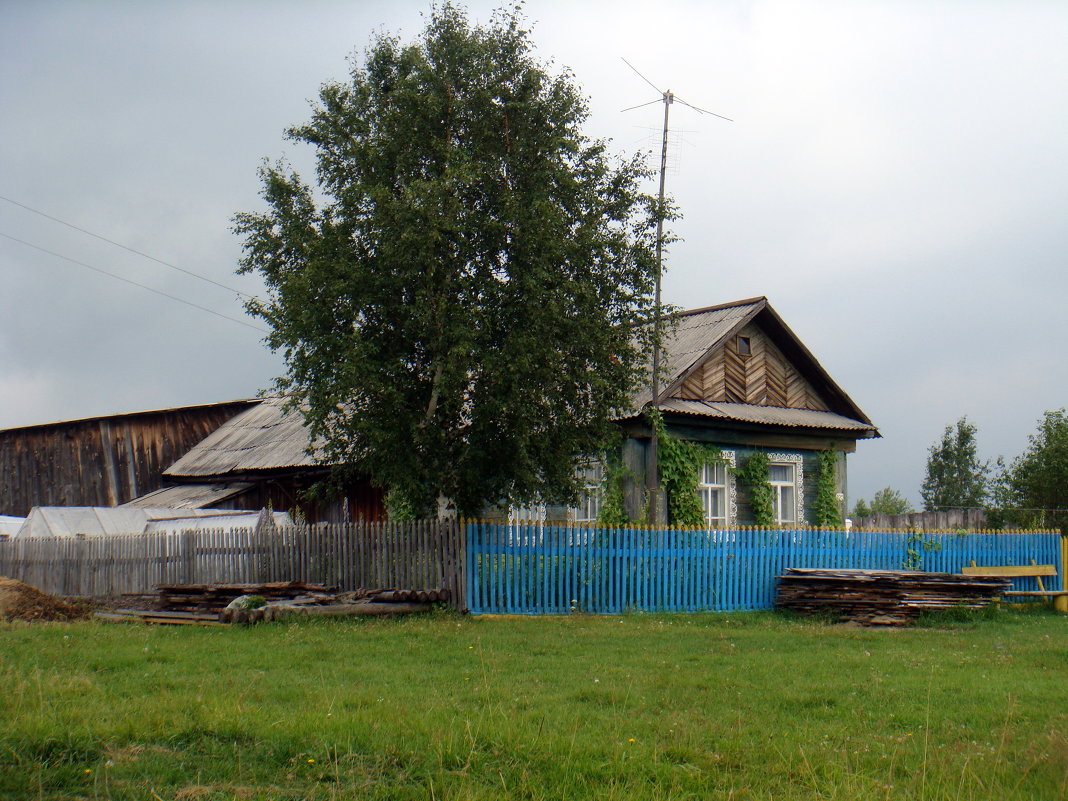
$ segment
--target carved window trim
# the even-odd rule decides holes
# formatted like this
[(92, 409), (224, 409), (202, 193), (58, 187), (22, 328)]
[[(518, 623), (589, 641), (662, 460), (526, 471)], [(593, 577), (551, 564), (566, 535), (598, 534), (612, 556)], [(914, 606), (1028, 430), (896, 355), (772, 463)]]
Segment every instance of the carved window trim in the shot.
[(804, 475), (803, 456), (799, 454), (777, 453), (768, 453), (769, 464), (789, 464), (794, 467), (795, 505), (795, 525), (805, 525), (804, 487)]

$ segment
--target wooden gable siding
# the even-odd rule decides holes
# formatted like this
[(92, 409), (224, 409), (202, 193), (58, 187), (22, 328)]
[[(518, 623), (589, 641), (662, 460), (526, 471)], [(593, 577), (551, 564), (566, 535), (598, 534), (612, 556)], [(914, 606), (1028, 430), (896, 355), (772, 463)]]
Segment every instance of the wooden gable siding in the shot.
[(820, 411), (829, 411), (828, 406), (810, 384), (794, 367), (758, 326), (751, 324), (742, 329), (738, 335), (750, 338), (750, 355), (738, 354), (737, 336), (731, 337), (686, 379), (674, 396), (684, 399), (742, 403), (757, 405)]

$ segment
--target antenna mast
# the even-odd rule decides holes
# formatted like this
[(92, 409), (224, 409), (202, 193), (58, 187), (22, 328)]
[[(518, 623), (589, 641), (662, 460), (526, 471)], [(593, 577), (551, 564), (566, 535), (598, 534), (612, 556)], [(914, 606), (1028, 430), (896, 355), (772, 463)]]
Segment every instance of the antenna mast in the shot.
[[(708, 114), (727, 121), (733, 121), (723, 116), (692, 105), (674, 95), (670, 89), (662, 91), (624, 58), (623, 62), (662, 96), (658, 99), (622, 110), (629, 111), (662, 101), (664, 109), (661, 156), (659, 176), (659, 210), (656, 237), (656, 266), (654, 304), (654, 347), (652, 357), (651, 402), (652, 408), (658, 408), (660, 397), (659, 377), (660, 365), (661, 307), (661, 288), (663, 268), (663, 213), (664, 209), (668, 144), (670, 107), (676, 100), (702, 114)], [(651, 522), (657, 525), (664, 523), (659, 497), (658, 458), (659, 442), (658, 431), (654, 425), (652, 429), (647, 477)]]

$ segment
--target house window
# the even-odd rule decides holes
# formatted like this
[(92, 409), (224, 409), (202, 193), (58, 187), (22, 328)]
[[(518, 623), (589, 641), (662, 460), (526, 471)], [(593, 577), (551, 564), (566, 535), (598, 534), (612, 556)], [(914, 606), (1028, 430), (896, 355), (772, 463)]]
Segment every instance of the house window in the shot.
[(698, 489), (706, 522), (708, 528), (726, 528), (729, 520), (728, 509), (728, 481), (727, 464), (723, 462), (711, 462), (703, 465), (701, 469)]
[(572, 520), (577, 523), (586, 523), (591, 524), (596, 522), (603, 502), (603, 491), (604, 471), (602, 463), (596, 462), (578, 469), (577, 474), (581, 486), (578, 506), (572, 509)]
[(738, 354), (741, 355), (746, 356), (751, 354), (751, 339), (747, 336), (738, 336), (736, 344)]
[(734, 524), (737, 518), (737, 496), (732, 468), (736, 466), (736, 455), (734, 451), (721, 451), (715, 461), (706, 463), (701, 467), (698, 479), (698, 493), (706, 523), (708, 528), (726, 528)]
[(771, 463), (769, 467), (769, 483), (773, 492), (774, 517), (777, 523), (795, 523), (798, 519), (798, 496), (797, 465), (793, 464)]

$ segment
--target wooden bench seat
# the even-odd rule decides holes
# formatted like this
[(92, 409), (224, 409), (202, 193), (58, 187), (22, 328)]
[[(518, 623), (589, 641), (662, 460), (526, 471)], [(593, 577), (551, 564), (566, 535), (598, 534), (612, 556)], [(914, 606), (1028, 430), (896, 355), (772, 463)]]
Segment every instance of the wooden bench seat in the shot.
[(1068, 590), (1046, 590), (1042, 577), (1055, 577), (1059, 574), (1053, 564), (1039, 565), (1032, 559), (1030, 565), (977, 566), (973, 560), (970, 565), (962, 568), (961, 573), (965, 575), (997, 577), (1002, 578), (1034, 577), (1039, 587), (1038, 591), (1024, 590), (1013, 590), (1002, 593), (1006, 597), (1035, 597), (1052, 601), (1057, 611), (1068, 612)]

